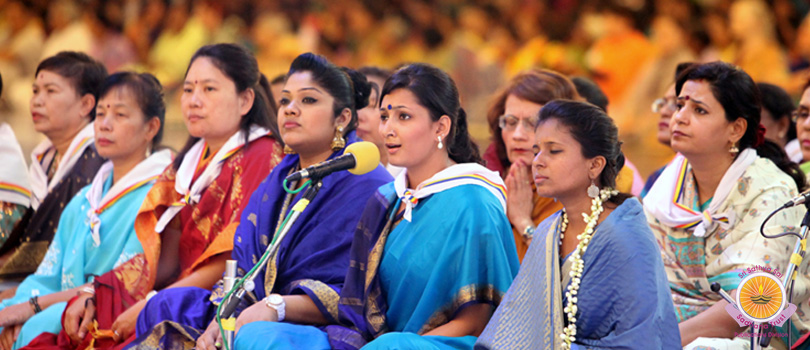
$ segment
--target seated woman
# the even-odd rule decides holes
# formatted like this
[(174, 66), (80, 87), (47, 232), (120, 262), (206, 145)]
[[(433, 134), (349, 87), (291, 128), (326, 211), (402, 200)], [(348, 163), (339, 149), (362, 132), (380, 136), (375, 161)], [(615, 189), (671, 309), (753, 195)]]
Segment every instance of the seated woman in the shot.
[[(764, 138), (764, 130), (760, 125), (760, 94), (753, 80), (743, 71), (727, 63), (715, 62), (691, 66), (678, 77), (676, 87), (679, 108), (670, 121), (672, 149), (680, 153), (664, 170), (644, 200), (646, 214), (660, 247), (678, 319), (682, 345), (690, 349), (708, 346), (737, 348), (749, 344), (750, 337), (736, 337), (744, 331), (725, 310), (727, 302), (711, 290), (711, 285), (716, 282), (733, 297), (741, 280), (740, 272), (758, 266), (775, 269), (784, 273), (796, 240), (790, 236), (765, 240), (759, 233), (764, 217), (805, 189), (805, 179), (795, 164), (788, 159), (781, 147)], [(808, 329), (810, 313), (806, 304), (810, 283), (806, 274), (800, 272), (795, 280), (795, 291), (792, 302), (799, 307), (793, 317), (793, 338)], [(797, 207), (781, 211), (770, 220), (764, 230), (772, 234), (796, 231), (805, 209)], [(806, 271), (808, 261), (804, 260), (798, 271)], [(786, 339), (774, 339), (771, 344), (784, 343)], [(774, 333), (786, 334), (788, 329), (780, 329)]]
[[(579, 76), (574, 76), (571, 80), (580, 96), (586, 101), (599, 107), (603, 112), (607, 113), (609, 102), (610, 102), (600, 87), (593, 81), (587, 78)], [(635, 196), (639, 196), (643, 188), (644, 182), (639, 172), (635, 166), (630, 160), (626, 158), (624, 165), (617, 176), (616, 181), (616, 189), (621, 192), (630, 193)]]
[(27, 348), (45, 349), (62, 348), (110, 348), (133, 338), (137, 317), (153, 290), (185, 286), (195, 286), (209, 289), (220, 279), (233, 246), (233, 236), (248, 197), (280, 160), (280, 148), (274, 138), (275, 114), (267, 97), (268, 85), (258, 70), (255, 58), (244, 48), (231, 44), (218, 44), (201, 47), (192, 58), (184, 82), (180, 105), (191, 138), (173, 163), (165, 169), (147, 195), (136, 217), (134, 227), (143, 251), (93, 281), (94, 290), (82, 292), (68, 304), (63, 316), (63, 331), (57, 335), (46, 333), (33, 340)]
[[(669, 127), (672, 116), (677, 110), (677, 99), (675, 93), (675, 84), (673, 80), (663, 96), (655, 100), (651, 107), (652, 112), (659, 116), (657, 127), (656, 138), (657, 142), (666, 147), (670, 148), (671, 133)], [(666, 167), (666, 164), (649, 175), (640, 195), (640, 198), (643, 200), (657, 179)], [(694, 63), (691, 62), (679, 63), (676, 69), (674, 78), (675, 80), (688, 67)]]
[(64, 209), (55, 237), (36, 273), (27, 277), (18, 287), (14, 296), (0, 303), (0, 327), (5, 327), (0, 335), (0, 346), (7, 349), (20, 328), (14, 348), (21, 347), (43, 332), (59, 332), (61, 328), (61, 317), (67, 301), (89, 285), (93, 277), (106, 273), (135, 255), (143, 252), (134, 230), (134, 223), (137, 211), (157, 177), (172, 161), (171, 151), (167, 150), (151, 153), (160, 143), (165, 111), (161, 84), (150, 74), (122, 72), (109, 76), (101, 89), (94, 124), (95, 143), (100, 156), (109, 159), (101, 168), (91, 183), (79, 192)]
[(342, 289), (338, 293), (321, 293), (268, 299), (268, 305), (257, 304), (241, 313), (236, 322), (235, 349), (358, 349), (382, 349), (396, 346), (401, 349), (452, 348), (469, 349), (512, 280), (519, 264), (506, 215), (505, 190), (499, 175), (478, 164), (480, 156), (468, 133), (465, 112), (460, 107), (457, 89), (451, 78), (439, 69), (423, 64), (413, 64), (400, 69), (386, 82), (382, 92), (382, 130), (391, 163), (406, 168), (392, 183), (380, 187), (365, 207), (352, 242), (349, 269)]
[[(6, 122), (0, 122), (0, 161), (5, 165), (0, 171), (0, 247), (7, 240), (11, 232), (30, 205), (30, 186), (26, 169), (26, 165), (21, 148), (11, 127)], [(2, 96), (3, 84), (1, 75), (0, 78), (0, 96)]]
[(11, 127), (6, 123), (0, 123), (0, 162), (5, 165), (0, 171), (0, 247), (4, 244), (17, 224), (21, 219), (30, 206), (31, 195), (26, 163), (21, 148)]
[[(92, 122), (94, 118), (99, 90), (107, 75), (105, 67), (82, 52), (61, 52), (56, 55), (45, 59), (37, 67), (30, 105), (35, 130), (48, 137), (32, 150), (29, 172), (31, 188), (31, 207), (19, 222), (0, 249), (0, 278), (20, 280), (35, 271), (45, 255), (56, 231), (63, 209), (79, 190), (89, 184), (104, 161), (97, 153), (94, 143)], [(9, 297), (11, 292), (1, 296)]]
[(379, 109), (380, 99), (380, 93), (385, 81), (392, 73), (379, 67), (369, 66), (358, 68), (357, 72), (365, 76), (371, 86), (371, 92), (369, 98), (369, 104), (364, 108), (358, 108), (358, 117), (357, 136), (363, 140), (374, 143), (379, 149), (381, 163), (389, 172), (393, 176), (397, 176), (404, 168), (391, 165), (388, 160), (388, 154), (385, 148), (383, 136), (380, 134), (379, 127), (381, 123)]
[(806, 176), (810, 176), (810, 92), (810, 81), (808, 81), (803, 90), (801, 98), (795, 111), (792, 114), (794, 124), (795, 122), (796, 135), (798, 142), (798, 148), (801, 155), (801, 160), (798, 162), (802, 171)]
[(515, 76), (496, 96), (487, 116), (493, 141), (484, 156), (488, 169), (499, 172), (504, 179), (507, 190), (507, 216), (511, 224), (519, 259), (523, 260), (535, 229), (536, 225), (555, 212), (562, 208), (561, 204), (548, 197), (541, 197), (534, 191), (531, 173), (532, 154), (531, 150), (534, 143), (534, 132), (538, 114), (544, 105), (556, 99), (567, 99), (571, 100), (580, 98), (573, 83), (563, 75), (549, 70), (529, 70)]
[(619, 348), (658, 349), (679, 349), (679, 338), (665, 274), (654, 237), (647, 224), (639, 201), (614, 189), (616, 177), (624, 162), (615, 124), (601, 109), (589, 104), (571, 101), (552, 101), (541, 110), (534, 140), (533, 176), (539, 195), (555, 198), (565, 207), (541, 223), (518, 276), (476, 345), (476, 349), (614, 349)]
[[(357, 122), (356, 107), (368, 103), (368, 83), (362, 75), (352, 73), (354, 80), (324, 58), (306, 52), (295, 59), (289, 69), (280, 98), (279, 123), (282, 140), (294, 153), (287, 156), (253, 194), (235, 236), (233, 258), (237, 260), (240, 277), (250, 270), (266, 249), (290, 209), (305, 193), (287, 193), (283, 188), (283, 180), (294, 171), (342, 155), (345, 145), (359, 141), (353, 132)], [(374, 170), (359, 176), (343, 171), (324, 177), (322, 188), (281, 242), (280, 250), (270, 260), (264, 274), (259, 274), (255, 280), (256, 288), (238, 311), (249, 305), (267, 308), (261, 300), (270, 295), (335, 297), (343, 282), (349, 263), (349, 247), (364, 204), (378, 187), (393, 180), (381, 165)], [(194, 347), (195, 339), (199, 349), (205, 349), (220, 341), (218, 324), (213, 319), (217, 307), (225, 293), (220, 283), (213, 291), (194, 287), (170, 289), (159, 293), (148, 302), (138, 319), (137, 338), (130, 346), (172, 349)], [(207, 326), (206, 336), (196, 339)], [(287, 184), (293, 189), (297, 184)]]
[[(784, 149), (790, 160), (797, 163), (801, 162), (801, 152), (797, 143), (792, 142), (796, 137), (795, 123), (792, 120), (792, 114), (796, 108), (792, 97), (782, 88), (772, 84), (759, 82), (757, 86), (760, 92), (762, 100), (761, 123), (766, 130), (765, 139), (772, 141)], [(788, 148), (787, 144), (791, 144), (796, 145)]]

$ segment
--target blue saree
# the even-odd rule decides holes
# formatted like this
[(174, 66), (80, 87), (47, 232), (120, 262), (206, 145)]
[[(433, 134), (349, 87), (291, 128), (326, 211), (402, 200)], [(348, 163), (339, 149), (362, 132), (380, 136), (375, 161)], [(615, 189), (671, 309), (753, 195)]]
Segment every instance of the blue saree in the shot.
[[(349, 250), (353, 233), (362, 212), (362, 206), (378, 187), (393, 179), (381, 165), (374, 170), (364, 175), (353, 175), (345, 171), (335, 173), (323, 178), (321, 190), (294, 224), (281, 243), (277, 255), (270, 258), (268, 264), (255, 280), (256, 288), (237, 309), (237, 314), (246, 307), (272, 293), (286, 295), (307, 294), (312, 298), (337, 298), (349, 263)], [(138, 338), (129, 346), (141, 348), (177, 348), (181, 343), (193, 348), (195, 340), (213, 319), (216, 307), (225, 294), (220, 283), (211, 291), (192, 287), (167, 289), (154, 296), (139, 315), (136, 330)], [(280, 213), (295, 204), (305, 191), (301, 191), (285, 205), (286, 194), (282, 187), (282, 181), (298, 166), (298, 155), (288, 155), (271, 173), (252, 195), (235, 234), (232, 258), (238, 261), (238, 276), (243, 276), (259, 259), (266, 249), (278, 224)], [(358, 141), (352, 132), (349, 143)], [(340, 155), (341, 151), (333, 153), (330, 159)]]
[[(35, 273), (27, 277), (19, 286), (14, 296), (0, 302), (0, 309), (16, 304), (25, 303), (33, 296), (40, 296), (73, 289), (92, 281), (94, 277), (106, 273), (134, 256), (144, 252), (135, 232), (134, 223), (138, 209), (152, 186), (156, 177), (171, 161), (170, 151), (162, 151), (154, 154), (140, 163), (113, 186), (112, 163), (105, 163), (90, 185), (82, 189), (68, 204), (62, 212), (56, 233), (43, 259)], [(44, 332), (59, 333), (62, 327), (61, 318), (67, 302), (59, 302), (34, 315), (24, 323), (13, 348), (22, 347)], [(102, 197), (106, 206), (98, 209)]]
[(395, 217), (401, 202), (392, 183), (380, 188), (369, 201), (357, 229), (351, 252), (351, 263), (339, 300), (321, 298), (312, 300), (321, 308), (329, 311), (325, 314), (331, 325), (321, 328), (280, 323), (256, 322), (244, 326), (237, 335), (235, 345), (239, 349), (311, 349), (320, 348), (347, 349), (382, 349), (391, 347), (402, 349), (471, 349), (476, 338), (472, 336), (460, 337), (422, 336), (428, 332), (452, 320), (464, 307), (478, 303), (488, 303), (496, 307), (516, 274), (519, 264), (510, 225), (505, 215), (503, 205), (483, 186), (466, 184), (450, 188), (421, 199), (412, 212), (412, 221), (402, 219), (402, 214)]
[[(636, 198), (629, 198), (620, 205), (599, 225), (583, 257), (585, 265), (577, 303), (576, 340), (571, 349), (681, 349), (680, 335), (659, 250), (645, 218), (642, 207)], [(564, 261), (559, 258), (559, 233), (558, 226), (560, 215), (559, 211), (541, 223), (515, 282), (476, 344), (475, 350), (496, 349), (557, 349), (560, 345), (560, 335), (567, 321), (561, 307), (566, 303), (564, 292), (570, 277), (560, 269)]]

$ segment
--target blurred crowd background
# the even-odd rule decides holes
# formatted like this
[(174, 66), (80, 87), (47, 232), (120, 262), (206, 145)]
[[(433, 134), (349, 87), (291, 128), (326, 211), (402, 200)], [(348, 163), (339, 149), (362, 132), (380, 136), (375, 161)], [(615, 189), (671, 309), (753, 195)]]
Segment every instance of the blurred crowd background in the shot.
[(218, 42), (238, 42), (253, 50), (265, 75), (271, 80), (285, 73), (293, 57), (309, 50), (324, 55), (337, 64), (351, 67), (376, 66), (390, 70), (415, 60), (432, 64), (450, 73), (458, 84), (473, 134), (482, 150), (491, 142), (486, 120), (490, 100), (504, 81), (521, 70), (536, 67), (552, 69), (571, 76), (582, 76), (595, 80), (609, 98), (609, 113), (617, 122), (626, 155), (633, 160), (644, 177), (671, 158), (671, 151), (655, 141), (657, 117), (650, 107), (672, 82), (676, 65), (681, 62), (722, 60), (739, 65), (757, 81), (777, 84), (796, 97), (810, 75), (810, 4), (804, 0), (392, 0), (236, 0), (220, 1), (160, 0), (0, 0), (0, 70), (6, 87), (0, 103), (0, 120), (10, 123), (27, 154), (39, 140), (31, 124), (28, 104), (35, 68), (41, 59), (63, 50), (85, 51), (105, 64), (110, 72), (121, 70), (149, 71), (157, 76), (167, 90), (167, 144), (178, 149), (186, 138), (177, 93), (191, 55), (202, 45)]

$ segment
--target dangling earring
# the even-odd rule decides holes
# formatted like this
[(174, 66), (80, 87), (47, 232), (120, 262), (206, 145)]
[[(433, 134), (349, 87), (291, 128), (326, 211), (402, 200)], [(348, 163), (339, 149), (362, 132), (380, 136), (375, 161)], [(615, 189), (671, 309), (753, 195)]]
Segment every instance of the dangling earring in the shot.
[(587, 193), (590, 198), (596, 198), (599, 196), (600, 192), (599, 188), (596, 186), (593, 180), (591, 180), (591, 184), (590, 185), (587, 189)]
[(730, 153), (735, 154), (739, 152), (739, 150), (736, 144), (737, 143), (733, 143), (729, 150)]
[(437, 146), (439, 150), (443, 149), (442, 137), (440, 136), (436, 137), (438, 138), (438, 146)]
[(289, 155), (295, 154), (296, 153), (289, 145), (285, 145), (283, 149), (284, 154)]
[(333, 151), (337, 151), (342, 149), (344, 148), (346, 143), (344, 138), (343, 137), (343, 127), (339, 125), (336, 129), (335, 135), (333, 139), (331, 144), (331, 148)]

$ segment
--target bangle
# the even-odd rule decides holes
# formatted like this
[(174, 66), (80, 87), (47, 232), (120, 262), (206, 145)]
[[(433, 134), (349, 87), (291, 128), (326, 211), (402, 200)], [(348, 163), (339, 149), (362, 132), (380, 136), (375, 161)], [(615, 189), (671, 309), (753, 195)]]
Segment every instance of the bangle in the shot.
[(523, 230), (522, 235), (525, 238), (523, 239), (528, 239), (532, 238), (536, 229), (537, 228), (533, 225), (529, 225)]
[(93, 295), (95, 295), (95, 292), (94, 287), (88, 286), (83, 286), (80, 290), (79, 294), (80, 293), (87, 293)]
[(29, 299), (29, 303), (32, 307), (35, 313), (38, 313), (42, 311), (42, 310), (38, 302), (38, 296), (34, 296)]

